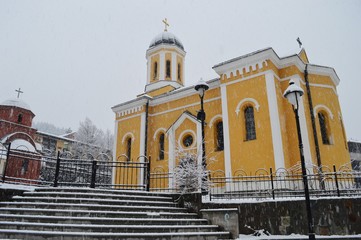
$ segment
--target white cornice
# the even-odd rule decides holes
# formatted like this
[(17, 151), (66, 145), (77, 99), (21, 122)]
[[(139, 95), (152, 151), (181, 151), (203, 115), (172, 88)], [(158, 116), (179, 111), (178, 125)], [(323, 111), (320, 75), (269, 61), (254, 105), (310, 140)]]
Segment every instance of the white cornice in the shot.
[(164, 44), (160, 44), (153, 48), (148, 49), (146, 52), (146, 58), (147, 58), (157, 51), (162, 51), (160, 50), (167, 51), (174, 51), (178, 53), (184, 57), (186, 54), (187, 53), (178, 47), (174, 45)]
[(114, 107), (110, 108), (112, 109), (114, 113), (119, 113), (123, 111), (127, 111), (128, 110), (133, 109), (144, 106), (147, 102), (148, 100), (152, 99), (151, 97), (147, 95), (143, 95), (143, 96), (137, 98), (130, 101), (125, 102), (114, 106)]
[[(150, 103), (150, 106), (155, 106), (160, 104), (167, 103), (167, 102), (179, 99), (193, 95), (198, 93), (194, 90), (194, 85), (187, 87), (183, 87), (179, 89), (169, 92), (160, 96), (154, 97)], [(213, 79), (208, 81), (207, 82), (210, 88), (210, 90), (219, 87), (220, 83), (219, 79)]]
[(159, 80), (159, 81), (152, 83), (146, 85), (144, 91), (146, 92), (150, 92), (161, 88), (166, 86), (170, 86), (176, 89), (177, 89), (184, 86), (178, 82), (169, 80)]
[[(269, 60), (279, 69), (294, 65), (302, 72), (304, 71), (306, 64), (302, 60), (297, 54), (281, 58), (280, 58), (271, 47), (266, 49), (262, 50), (224, 62), (214, 66), (213, 68), (219, 75), (226, 74), (228, 77), (232, 71), (234, 75), (238, 69), (242, 73), (244, 68), (248, 73), (250, 70), (250, 66), (252, 66), (252, 70), (255, 70), (255, 66), (258, 64), (259, 68), (263, 68), (261, 64), (265, 61)], [(310, 74), (316, 74), (328, 76), (332, 79), (333, 83), (337, 86), (340, 81), (334, 69), (330, 67), (308, 64), (308, 70)]]

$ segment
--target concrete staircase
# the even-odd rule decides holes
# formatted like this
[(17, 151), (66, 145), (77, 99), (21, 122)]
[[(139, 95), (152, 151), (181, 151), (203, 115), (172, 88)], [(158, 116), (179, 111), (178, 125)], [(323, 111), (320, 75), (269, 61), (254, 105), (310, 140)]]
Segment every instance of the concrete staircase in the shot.
[(21, 196), (14, 196), (10, 202), (0, 202), (0, 239), (51, 239), (55, 240), (98, 239), (104, 240), (111, 239), (215, 239), (230, 239), (229, 232), (220, 231), (218, 225), (210, 225), (206, 219), (200, 219), (196, 213), (188, 213), (185, 208), (181, 208), (173, 200), (174, 195), (163, 193), (153, 193), (137, 191), (106, 190), (83, 188), (38, 188), (31, 192), (26, 192)]

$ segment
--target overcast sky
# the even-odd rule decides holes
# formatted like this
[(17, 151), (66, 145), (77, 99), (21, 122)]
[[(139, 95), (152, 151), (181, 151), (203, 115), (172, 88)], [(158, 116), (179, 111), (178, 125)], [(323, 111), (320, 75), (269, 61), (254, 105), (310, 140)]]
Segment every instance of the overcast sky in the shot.
[(295, 38), (300, 37), (307, 52), (311, 63), (333, 67), (341, 80), (338, 91), (348, 138), (361, 140), (361, 111), (359, 96), (361, 92), (361, 1), (268, 1), (200, 1), (175, 0), (169, 1), (118, 1), (70, 0), (66, 1), (36, 0), (21, 1), (9, 0), (0, 0), (0, 102), (17, 96), (15, 90), (20, 87), (24, 92), (20, 97), (29, 104), (36, 115), (34, 121), (48, 122), (60, 127), (69, 127), (76, 131), (80, 122), (89, 117), (101, 130), (114, 129), (114, 115), (110, 107), (132, 99), (144, 91), (146, 80), (146, 64), (145, 53), (153, 37), (163, 31), (162, 19), (167, 18), (170, 25), (169, 31), (175, 34), (182, 42), (186, 51), (185, 80), (187, 86), (195, 84), (202, 76), (206, 81), (218, 76), (211, 68), (217, 63), (268, 47), (273, 47), (279, 56), (298, 53), (299, 49)]

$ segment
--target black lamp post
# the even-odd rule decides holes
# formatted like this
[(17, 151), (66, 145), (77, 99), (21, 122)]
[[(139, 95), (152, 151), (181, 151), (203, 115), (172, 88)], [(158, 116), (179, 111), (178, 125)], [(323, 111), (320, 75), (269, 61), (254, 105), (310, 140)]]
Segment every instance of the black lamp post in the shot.
[[(202, 142), (202, 163), (203, 171), (206, 171), (207, 169), (206, 157), (205, 146), (205, 137), (204, 128), (206, 115), (204, 111), (203, 102), (204, 95), (206, 90), (210, 89), (209, 88), (208, 84), (204, 81), (203, 82), (202, 77), (199, 82), (195, 85), (195, 90), (198, 91), (200, 97), (201, 103), (201, 109), (198, 113), (197, 115), (197, 119), (201, 121)], [(202, 180), (202, 186), (201, 191), (202, 189), (202, 194), (207, 194), (207, 190), (204, 186), (204, 183), (207, 179), (206, 174), (204, 174), (204, 176)]]
[(315, 236), (311, 208), (309, 191), (308, 184), (307, 175), (304, 156), (303, 150), (303, 146), (300, 127), (298, 110), (299, 108), (299, 101), (304, 92), (303, 92), (302, 88), (301, 88), (295, 84), (293, 80), (290, 80), (288, 88), (286, 89), (284, 93), (284, 97), (293, 105), (293, 109), (295, 114), (297, 130), (299, 146), (300, 156), (301, 161), (302, 173), (304, 188), (305, 199), (306, 207), (308, 222), (308, 231), (309, 239), (312, 240), (316, 240)]

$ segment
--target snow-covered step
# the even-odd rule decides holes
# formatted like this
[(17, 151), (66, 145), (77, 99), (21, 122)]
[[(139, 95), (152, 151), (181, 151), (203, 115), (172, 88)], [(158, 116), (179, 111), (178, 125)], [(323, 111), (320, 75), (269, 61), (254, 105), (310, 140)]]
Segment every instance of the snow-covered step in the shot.
[(125, 200), (133, 200), (146, 201), (169, 202), (173, 202), (173, 198), (168, 196), (169, 197), (161, 196), (153, 196), (143, 195), (145, 196), (128, 194), (122, 193), (124, 194), (118, 194), (98, 192), (70, 192), (58, 191), (60, 192), (54, 191), (51, 192), (47, 191), (37, 191), (35, 192), (26, 192), (22, 195), (24, 196), (35, 197), (48, 197), (52, 198), (56, 197), (56, 198), (60, 197), (73, 198), (100, 198), (104, 199)]
[(6, 229), (0, 229), (0, 236), (10, 239), (18, 238), (30, 240), (48, 239), (57, 240), (73, 240), (96, 239), (107, 240), (120, 239), (124, 240), (133, 239), (144, 240), (148, 239), (157, 240), (179, 239), (186, 240), (208, 240), (225, 239), (229, 239), (230, 235), (228, 232), (189, 232), (167, 233), (115, 233), (93, 232), (65, 232), (61, 231), (57, 232), (51, 231), (18, 230)]
[(104, 190), (84, 188), (36, 188), (35, 191), (19, 196), (12, 197), (12, 201), (0, 202), (0, 239), (50, 239), (55, 240), (100, 239), (104, 240), (111, 239), (197, 239), (229, 239), (230, 233), (221, 231), (217, 225), (209, 225), (208, 220), (199, 218), (196, 213), (188, 213), (187, 209), (180, 207), (176, 200), (179, 196), (172, 194), (117, 190)]
[(14, 201), (31, 202), (46, 202), (69, 203), (89, 203), (100, 204), (109, 205), (107, 204), (116, 205), (121, 205), (144, 206), (148, 206), (152, 205), (157, 206), (176, 207), (177, 205), (176, 203), (170, 202), (145, 201), (139, 200), (121, 200), (111, 199), (95, 198), (91, 198), (69, 197), (56, 197), (52, 198), (46, 197), (38, 197), (20, 196), (16, 196), (12, 198)]
[(39, 187), (34, 189), (35, 192), (77, 192), (92, 193), (113, 194), (127, 195), (148, 196), (156, 196), (167, 197), (178, 198), (177, 194), (165, 192), (151, 192), (136, 190), (113, 189), (100, 189), (96, 188), (76, 187), (55, 187), (57, 188), (51, 187)]
[(93, 210), (89, 211), (70, 209), (56, 209), (26, 208), (22, 207), (18, 208), (13, 208), (7, 207), (9, 208), (0, 208), (0, 214), (19, 214), (32, 215), (55, 216), (59, 216), (82, 217), (100, 217), (123, 218), (127, 218), (131, 217), (136, 218), (152, 218), (156, 217), (161, 218), (188, 218), (186, 219), (196, 218), (198, 215), (194, 213), (164, 212), (160, 211), (146, 212), (137, 211), (139, 212), (129, 211), (115, 211)]
[(153, 206), (148, 206), (114, 205), (91, 204), (85, 203), (59, 203), (55, 202), (51, 203), (45, 202), (27, 202), (16, 201), (12, 202), (0, 202), (0, 208), (8, 207), (13, 208), (32, 208), (55, 209), (62, 209), (85, 210), (99, 210), (118, 211), (122, 211), (153, 212), (157, 211), (170, 212), (186, 212), (186, 208), (175, 207)]
[(180, 218), (170, 219), (160, 218), (156, 216), (153, 218), (122, 218), (100, 217), (84, 217), (62, 216), (52, 216), (36, 215), (14, 214), (4, 214), (0, 213), (0, 221), (14, 221), (46, 223), (69, 223), (100, 224), (121, 224), (125, 225), (129, 224), (134, 225), (193, 225), (206, 224), (209, 222), (205, 219), (194, 219)]
[(120, 225), (88, 224), (68, 224), (46, 223), (20, 222), (0, 222), (0, 229), (34, 230), (39, 231), (55, 231), (78, 232), (113, 232), (126, 233), (124, 232), (133, 233), (172, 232), (211, 232), (218, 231), (219, 227), (216, 225)]

